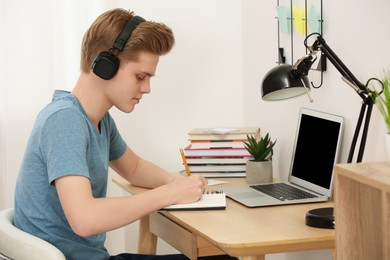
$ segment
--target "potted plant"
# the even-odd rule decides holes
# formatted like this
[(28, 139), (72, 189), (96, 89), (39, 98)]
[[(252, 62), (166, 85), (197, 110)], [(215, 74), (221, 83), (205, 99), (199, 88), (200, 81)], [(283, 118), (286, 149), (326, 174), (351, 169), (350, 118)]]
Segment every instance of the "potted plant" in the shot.
[(377, 92), (379, 91), (374, 90), (373, 93), (373, 97), (375, 101), (376, 106), (381, 114), (383, 118), (387, 128), (387, 132), (385, 136), (385, 144), (387, 152), (388, 158), (389, 163), (390, 161), (390, 87), (389, 83), (390, 79), (390, 71), (388, 70), (389, 71), (385, 71), (382, 81), (383, 85), (383, 91)]
[(272, 182), (273, 177), (272, 168), (272, 162), (273, 148), (277, 141), (272, 142), (269, 133), (267, 133), (264, 138), (262, 137), (258, 140), (252, 136), (247, 135), (247, 141), (243, 143), (247, 151), (251, 154), (252, 158), (247, 161), (246, 166), (246, 179), (247, 183), (251, 184), (258, 183)]

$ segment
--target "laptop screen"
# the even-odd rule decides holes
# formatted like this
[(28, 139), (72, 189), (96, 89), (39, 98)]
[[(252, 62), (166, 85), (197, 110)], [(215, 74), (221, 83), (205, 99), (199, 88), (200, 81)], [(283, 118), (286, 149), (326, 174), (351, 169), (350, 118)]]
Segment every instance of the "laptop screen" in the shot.
[(290, 177), (290, 181), (302, 186), (308, 187), (323, 194), (325, 189), (329, 195), (331, 195), (333, 176), (333, 165), (337, 162), (338, 152), (340, 144), (343, 125), (343, 119), (342, 117), (318, 111), (302, 108), (299, 116), (297, 133), (295, 141), (295, 147), (292, 160)]

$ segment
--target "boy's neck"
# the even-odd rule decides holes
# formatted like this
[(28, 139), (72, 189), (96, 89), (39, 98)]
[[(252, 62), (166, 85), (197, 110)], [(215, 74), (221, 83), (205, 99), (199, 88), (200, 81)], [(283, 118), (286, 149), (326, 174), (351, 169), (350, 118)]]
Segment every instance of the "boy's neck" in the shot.
[(77, 97), (83, 108), (86, 113), (97, 129), (99, 129), (99, 124), (102, 118), (111, 107), (112, 107), (106, 99), (104, 93), (102, 92), (103, 86), (101, 86), (101, 81), (96, 79), (92, 73), (88, 74), (84, 73), (81, 73), (77, 82), (71, 93)]

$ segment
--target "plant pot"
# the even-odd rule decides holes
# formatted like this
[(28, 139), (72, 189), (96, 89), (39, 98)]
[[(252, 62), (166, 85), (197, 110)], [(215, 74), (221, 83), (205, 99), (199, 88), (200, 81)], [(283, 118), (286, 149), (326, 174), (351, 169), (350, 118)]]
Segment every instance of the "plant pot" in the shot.
[(390, 133), (386, 134), (385, 135), (385, 146), (387, 154), (387, 159), (390, 164)]
[(262, 161), (258, 162), (256, 161), (248, 160), (246, 164), (246, 182), (249, 184), (263, 183), (272, 182), (273, 178), (272, 161), (268, 160), (269, 161)]

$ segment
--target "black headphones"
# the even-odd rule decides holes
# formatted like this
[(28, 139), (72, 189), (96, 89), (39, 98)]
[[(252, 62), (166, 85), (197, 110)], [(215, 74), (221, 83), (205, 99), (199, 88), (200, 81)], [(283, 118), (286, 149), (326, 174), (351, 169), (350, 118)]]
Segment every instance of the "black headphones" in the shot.
[(124, 46), (130, 37), (134, 29), (141, 23), (145, 21), (142, 17), (134, 16), (127, 23), (122, 31), (118, 36), (114, 43), (112, 48), (109, 49), (109, 51), (104, 51), (98, 54), (98, 55), (93, 62), (92, 67), (93, 72), (98, 76), (103, 79), (108, 80), (114, 77), (118, 70), (120, 63), (119, 58), (112, 52), (115, 50), (119, 51), (123, 51)]

